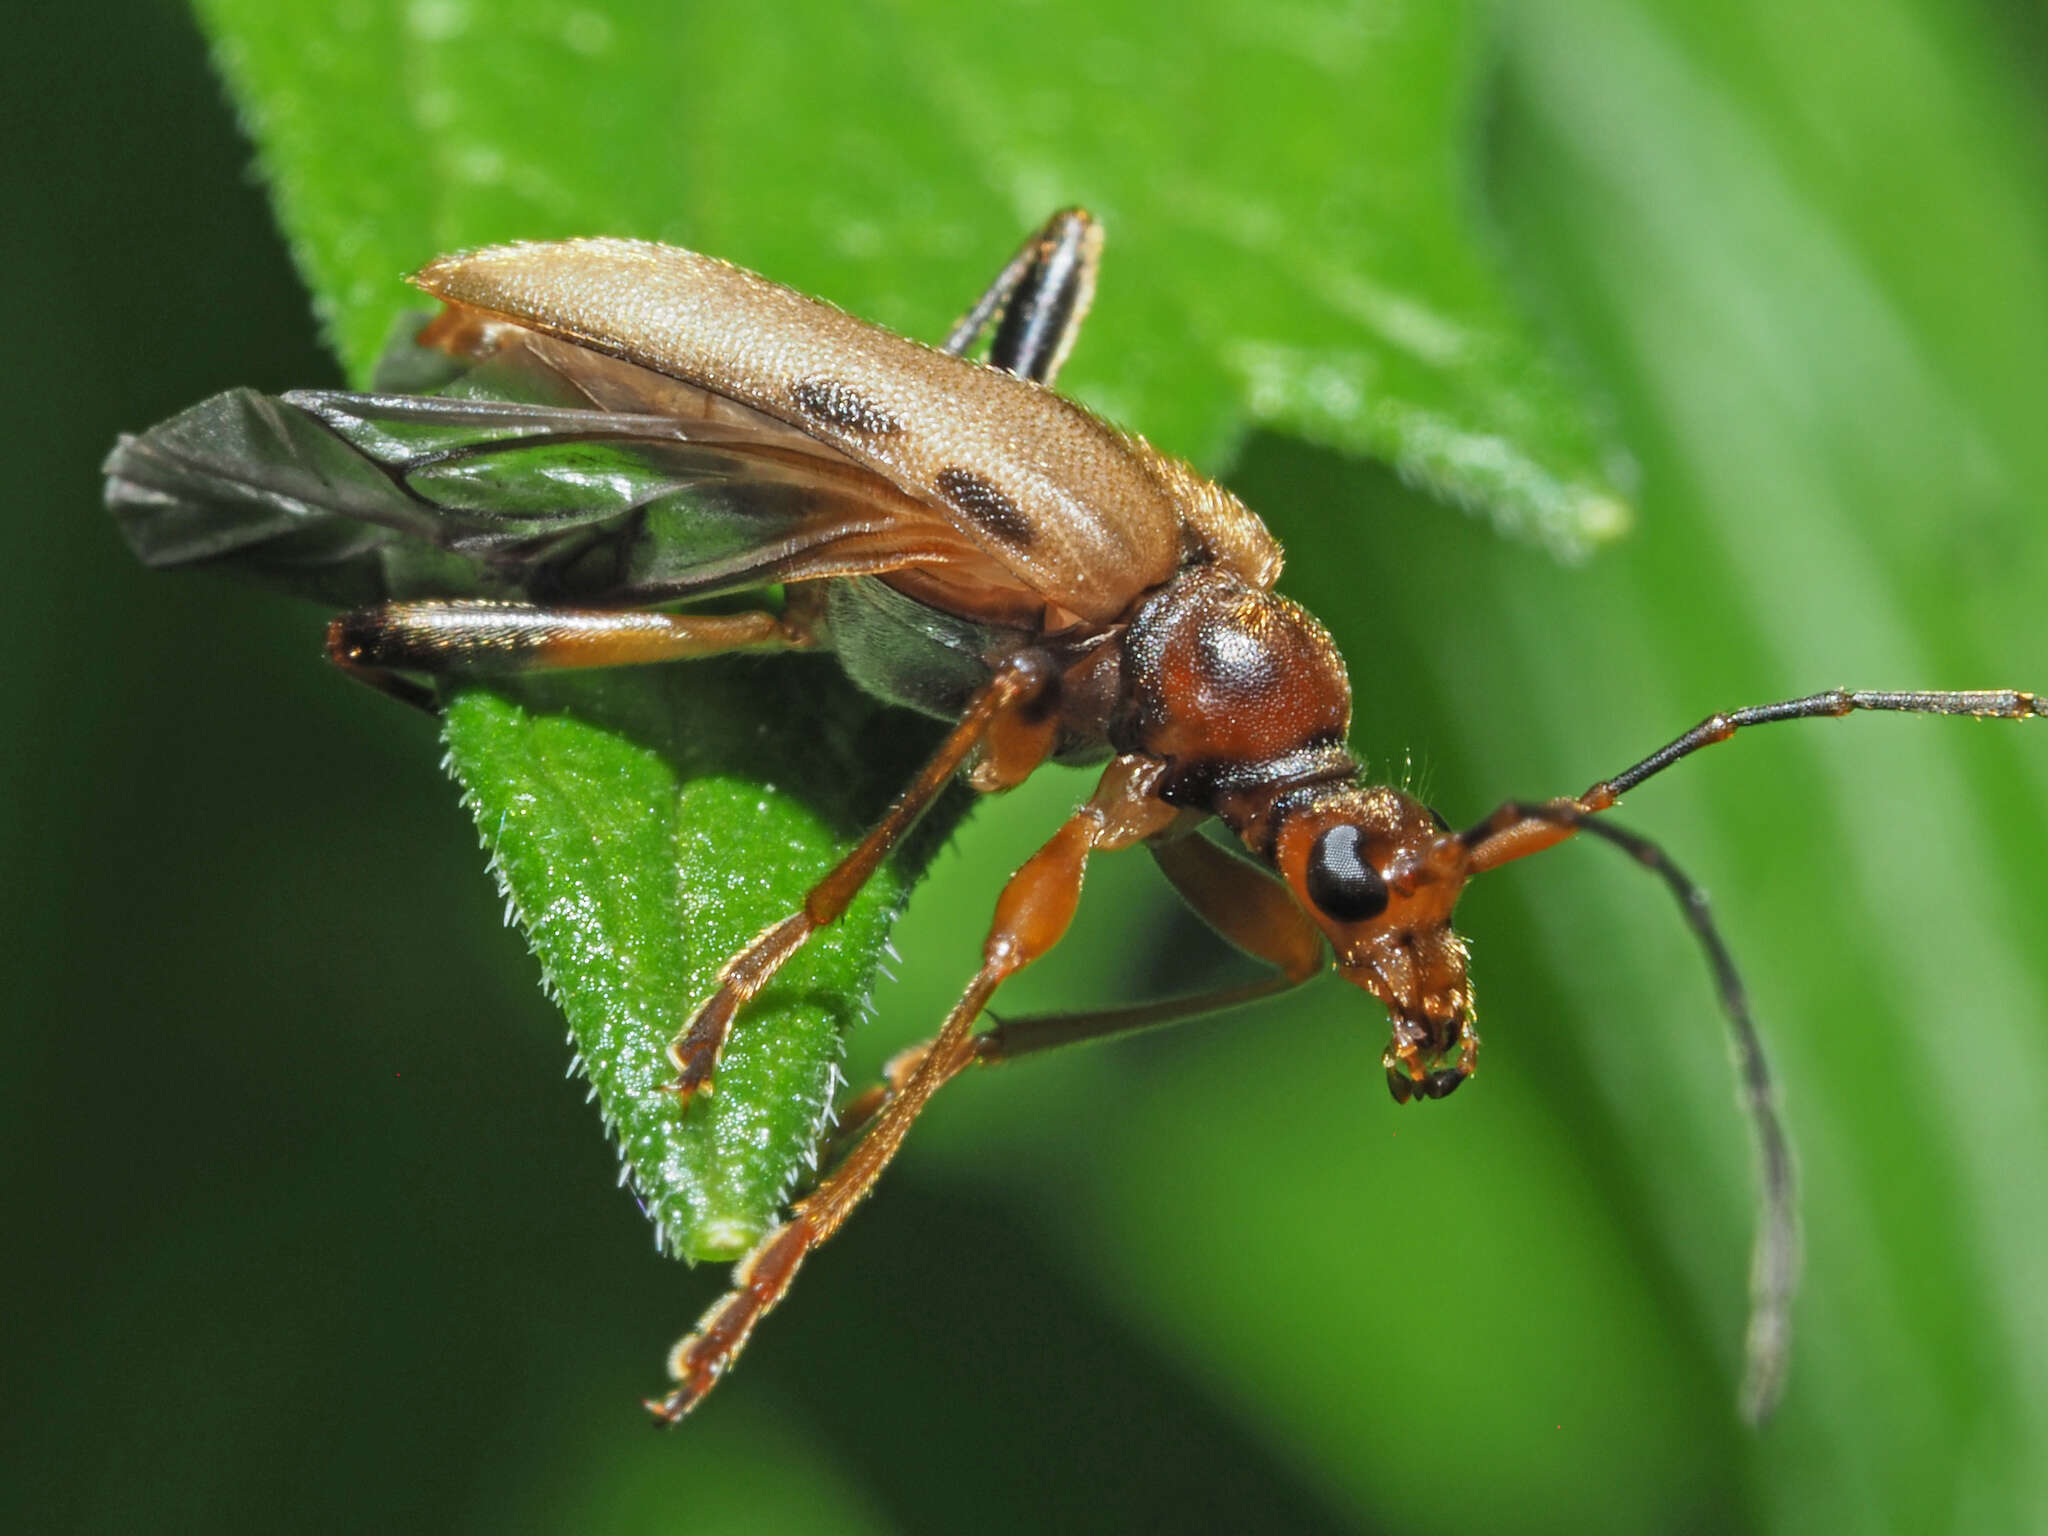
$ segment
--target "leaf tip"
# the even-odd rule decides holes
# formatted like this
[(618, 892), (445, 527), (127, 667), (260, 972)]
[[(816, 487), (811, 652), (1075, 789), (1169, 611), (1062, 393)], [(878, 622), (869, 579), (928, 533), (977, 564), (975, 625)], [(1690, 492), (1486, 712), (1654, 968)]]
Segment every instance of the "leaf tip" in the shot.
[(731, 1217), (706, 1219), (680, 1240), (678, 1246), (684, 1257), (692, 1261), (735, 1262), (744, 1257), (766, 1233), (768, 1224), (750, 1222)]

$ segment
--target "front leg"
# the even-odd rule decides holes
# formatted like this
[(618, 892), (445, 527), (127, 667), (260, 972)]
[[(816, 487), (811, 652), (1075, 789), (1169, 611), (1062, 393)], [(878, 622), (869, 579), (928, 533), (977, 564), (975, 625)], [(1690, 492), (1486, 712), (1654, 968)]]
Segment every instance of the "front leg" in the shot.
[[(1277, 996), (1302, 984), (1323, 970), (1328, 951), (1321, 931), (1277, 879), (1199, 834), (1169, 831), (1146, 842), (1157, 863), (1189, 906), (1222, 937), (1274, 970), (1255, 980), (1132, 1006), (999, 1019), (973, 1040), (973, 1059), (977, 1065), (994, 1065), (1068, 1045), (1168, 1026)], [(847, 1102), (828, 1144), (827, 1164), (838, 1150), (851, 1145), (878, 1113), (901, 1092), (935, 1042), (926, 1042), (897, 1053), (885, 1066), (881, 1081)]]
[(1090, 852), (1125, 846), (1162, 830), (1179, 813), (1151, 795), (1161, 766), (1146, 759), (1122, 758), (1111, 763), (1092, 798), (1011, 878), (998, 899), (980, 967), (915, 1068), (848, 1155), (733, 1271), (733, 1287), (671, 1352), (670, 1371), (678, 1386), (646, 1406), (659, 1420), (673, 1424), (689, 1412), (728, 1370), (762, 1316), (779, 1303), (808, 1254), (834, 1234), (871, 1189), (898, 1150), (909, 1128), (935, 1092), (975, 1058), (972, 1026), (1002, 981), (1049, 951), (1063, 936), (1075, 912)]

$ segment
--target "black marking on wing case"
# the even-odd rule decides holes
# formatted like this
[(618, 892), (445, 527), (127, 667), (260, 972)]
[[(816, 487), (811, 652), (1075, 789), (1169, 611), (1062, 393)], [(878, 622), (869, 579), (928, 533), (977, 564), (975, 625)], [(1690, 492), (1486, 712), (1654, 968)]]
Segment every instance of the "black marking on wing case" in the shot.
[(826, 427), (863, 437), (886, 437), (900, 434), (905, 429), (902, 420), (851, 384), (828, 376), (814, 375), (799, 380), (790, 386), (791, 399), (806, 418)]
[(1001, 541), (1017, 548), (1027, 548), (1036, 541), (1036, 529), (1012, 498), (986, 477), (973, 470), (957, 465), (939, 470), (934, 485), (942, 497), (980, 529)]

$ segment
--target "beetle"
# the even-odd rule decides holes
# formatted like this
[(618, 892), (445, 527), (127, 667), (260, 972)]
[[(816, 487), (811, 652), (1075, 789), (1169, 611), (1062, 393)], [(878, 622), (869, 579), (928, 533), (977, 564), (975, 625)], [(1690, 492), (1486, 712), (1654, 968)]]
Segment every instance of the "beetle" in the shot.
[[(730, 957), (670, 1048), (678, 1096), (707, 1092), (742, 1010), (810, 936), (839, 917), (896, 843), (959, 774), (983, 793), (1014, 787), (1046, 761), (1105, 763), (1095, 790), (1002, 888), (978, 967), (932, 1040), (899, 1056), (842, 1118), (839, 1160), (736, 1267), (732, 1287), (671, 1352), (672, 1390), (647, 1404), (660, 1421), (679, 1421), (719, 1380), (804, 1262), (868, 1193), (935, 1092), (963, 1069), (1234, 1006), (1302, 984), (1330, 962), (1389, 1013), (1385, 1076), (1395, 1101), (1447, 1098), (1475, 1072), (1479, 1043), (1465, 947), (1450, 919), (1470, 879), (1584, 833), (1618, 847), (1666, 883), (1707, 955), (1731, 1035), (1763, 1172), (1744, 1403), (1753, 1417), (1769, 1409), (1783, 1374), (1797, 1258), (1792, 1159), (1745, 992), (1700, 891), (1656, 844), (1604, 819), (1624, 794), (1680, 760), (1751, 725), (1872, 710), (2020, 719), (2048, 712), (2033, 693), (1835, 691), (1718, 713), (1581, 795), (1503, 805), (1461, 831), (1402, 789), (1365, 783), (1347, 747), (1352, 701), (1344, 663), (1325, 628), (1276, 590), (1283, 552), (1261, 521), (1225, 488), (1052, 390), (1092, 301), (1103, 233), (1086, 211), (1065, 209), (1031, 235), (938, 348), (926, 347), (714, 258), (646, 242), (605, 238), (494, 247), (437, 259), (412, 279), (442, 306), (417, 341), (448, 362), (440, 394), (228, 391), (115, 448), (106, 465), (108, 504), (138, 555), (153, 566), (230, 566), (351, 606), (329, 625), (327, 654), (339, 668), (407, 703), (434, 709), (429, 679), (663, 662), (737, 651), (829, 649), (864, 691), (951, 723), (921, 772), (801, 905)], [(1091, 856), (1137, 845), (1217, 932), (1270, 967), (1264, 980), (1158, 1005), (976, 1025), (1000, 984), (1055, 946), (1071, 921)], [(775, 584), (782, 605), (710, 614), (677, 604)], [(1213, 820), (1242, 846), (1243, 857), (1198, 830)]]

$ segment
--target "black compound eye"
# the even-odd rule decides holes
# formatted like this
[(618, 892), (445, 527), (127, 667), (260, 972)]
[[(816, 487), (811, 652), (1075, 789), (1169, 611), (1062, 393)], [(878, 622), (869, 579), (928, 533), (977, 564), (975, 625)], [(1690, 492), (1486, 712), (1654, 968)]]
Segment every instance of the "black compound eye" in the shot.
[(1305, 881), (1310, 898), (1324, 914), (1343, 922), (1359, 922), (1378, 916), (1388, 906), (1389, 894), (1382, 875), (1363, 857), (1363, 833), (1355, 826), (1341, 824), (1325, 832), (1311, 848)]

